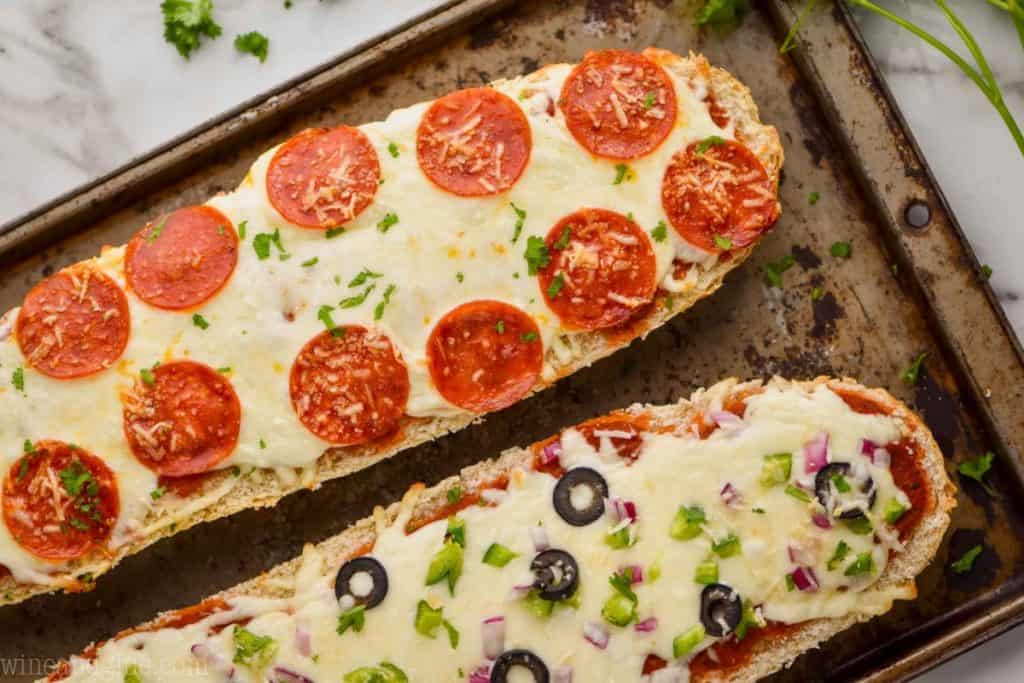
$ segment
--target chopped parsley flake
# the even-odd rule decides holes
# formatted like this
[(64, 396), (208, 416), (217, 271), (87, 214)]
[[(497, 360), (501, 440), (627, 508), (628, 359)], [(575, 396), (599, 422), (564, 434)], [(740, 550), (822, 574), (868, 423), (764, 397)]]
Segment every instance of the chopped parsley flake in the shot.
[(267, 448), (267, 444), (263, 438), (261, 437), (259, 440), (259, 446), (261, 450)]
[(387, 233), (390, 228), (400, 221), (396, 213), (387, 213), (377, 224), (377, 230), (382, 233)]
[(923, 352), (905, 369), (901, 375), (901, 379), (906, 383), (910, 385), (915, 385), (918, 381), (923, 362), (928, 354), (927, 352)]
[(243, 220), (238, 226), (238, 232), (239, 238), (243, 240), (246, 238), (247, 224), (247, 220)]
[(232, 369), (230, 366), (224, 366), (217, 368), (217, 372), (223, 374), (227, 374), (231, 373)]
[(993, 272), (992, 268), (986, 264), (981, 265), (981, 274), (983, 279), (988, 280), (991, 276)]
[(656, 94), (653, 90), (646, 93), (643, 105), (645, 109), (650, 109), (653, 105), (656, 98)]
[(528, 332), (523, 332), (520, 336), (520, 340), (524, 342), (532, 342), (538, 340), (538, 335), (534, 332), (530, 331)]
[(339, 308), (346, 309), (356, 307), (364, 303), (371, 292), (376, 288), (376, 284), (371, 284), (360, 294), (343, 299), (339, 304)]
[(157, 500), (161, 498), (166, 492), (166, 487), (160, 486), (150, 492), (150, 496), (153, 501)]
[(461, 271), (457, 271), (455, 275), (457, 282), (462, 283), (464, 280), (464, 275)]
[(275, 229), (274, 233), (260, 233), (254, 236), (253, 243), (253, 247), (259, 260), (265, 260), (269, 258), (271, 251), (271, 244), (275, 247), (279, 254), (279, 259), (283, 261), (289, 259), (290, 255), (285, 249), (282, 242), (279, 229)]
[(12, 373), (11, 383), (16, 390), (23, 393), (25, 392), (25, 387), (24, 368), (19, 366)]
[(813, 205), (817, 204), (820, 199), (820, 192), (814, 191), (809, 193), (808, 198), (808, 204), (813, 206)]
[(794, 265), (796, 259), (791, 255), (787, 254), (776, 262), (769, 262), (763, 268), (765, 277), (765, 281), (768, 286), (772, 287), (783, 288), (782, 274)]
[(390, 155), (394, 158), (398, 158), (400, 154), (397, 144), (391, 141), (388, 145), (388, 151)]
[(969, 549), (958, 559), (951, 565), (952, 571), (956, 574), (963, 574), (971, 571), (978, 556), (982, 553), (983, 549), (982, 545), (978, 544)]
[(701, 140), (696, 146), (695, 151), (696, 156), (701, 156), (707, 152), (712, 146), (721, 146), (726, 144), (726, 140), (720, 136), (714, 135)]
[(195, 326), (203, 330), (209, 329), (209, 322), (201, 315), (197, 313), (192, 316), (192, 321)]
[(325, 239), (331, 239), (337, 237), (345, 232), (345, 228), (340, 226), (335, 228), (329, 229), (325, 232)]
[(562, 273), (558, 273), (552, 280), (547, 288), (546, 293), (549, 299), (555, 299), (563, 288), (564, 284), (564, 278)]
[(714, 234), (713, 238), (715, 245), (720, 249), (724, 250), (728, 250), (732, 248), (732, 240), (730, 237), (718, 234)]
[(567, 248), (570, 240), (571, 235), (570, 230), (568, 226), (566, 226), (556, 242), (554, 243), (553, 248), (556, 250), (563, 250)]
[(667, 224), (662, 220), (652, 229), (650, 233), (654, 241), (659, 242), (664, 242), (667, 238)]
[(513, 235), (511, 239), (511, 243), (516, 243), (521, 234), (527, 214), (525, 210), (518, 207), (513, 203), (509, 203), (517, 217), (514, 227)]
[(152, 230), (146, 238), (146, 243), (152, 243), (156, 241), (161, 236), (165, 226), (166, 219), (164, 219)]
[(326, 328), (330, 331), (332, 335), (339, 337), (344, 336), (345, 332), (344, 328), (339, 328), (333, 320), (331, 313), (334, 309), (334, 307), (327, 305), (323, 305), (318, 308), (317, 318), (325, 324)]
[(495, 325), (495, 329), (498, 334), (503, 334), (505, 331), (505, 324), (504, 320), (499, 320)]
[(710, 26), (718, 30), (737, 27), (741, 22), (747, 6), (745, 0), (706, 0), (695, 16), (695, 25), (700, 26)]
[(257, 31), (252, 31), (247, 33), (237, 35), (234, 41), (234, 47), (240, 52), (250, 54), (258, 58), (261, 63), (266, 61), (270, 41), (265, 35)]
[(305, 261), (300, 264), (304, 267), (311, 267), (317, 264), (319, 261), (318, 257), (314, 257)]
[(143, 683), (140, 670), (137, 664), (129, 664), (124, 671), (123, 683)]
[(370, 279), (380, 278), (383, 274), (372, 271), (364, 267), (348, 284), (349, 288), (360, 286), (366, 283)]
[(35, 448), (33, 444), (29, 439), (25, 439), (23, 445), (23, 452), (26, 454), (31, 454), (35, 452)]
[(149, 386), (155, 386), (155, 376), (150, 368), (142, 368), (140, 371), (140, 377), (143, 383)]
[(64, 487), (70, 497), (75, 498), (84, 493), (90, 496), (95, 496), (98, 492), (98, 486), (90, 471), (85, 468), (79, 461), (75, 460), (67, 467), (59, 472), (59, 476)]
[(812, 300), (816, 301), (822, 299), (824, 295), (825, 291), (822, 286), (814, 286), (811, 291), (811, 296)]
[(191, 52), (200, 47), (200, 37), (204, 35), (212, 39), (219, 37), (223, 29), (212, 18), (213, 5), (212, 0), (164, 0), (161, 5), (164, 24), (164, 40), (173, 45), (184, 58), (189, 59)]
[(975, 481), (983, 487), (988, 494), (995, 495), (995, 491), (991, 487), (984, 479), (985, 475), (989, 472), (995, 454), (990, 451), (977, 458), (960, 463), (957, 467), (958, 473)]
[(448, 503), (452, 504), (456, 504), (461, 500), (462, 494), (461, 487), (457, 485), (448, 490), (446, 494), (447, 499)]
[(627, 180), (627, 175), (630, 171), (629, 166), (623, 163), (620, 163), (615, 165), (616, 173), (615, 177), (612, 185), (618, 185), (622, 183), (626, 178)]
[(397, 288), (395, 284), (389, 284), (385, 291), (384, 291), (382, 300), (376, 305), (374, 312), (374, 319), (379, 320), (382, 318), (385, 308), (389, 303), (392, 295)]
[(544, 240), (536, 236), (530, 236), (527, 241), (526, 249), (524, 255), (528, 265), (528, 273), (531, 275), (536, 275), (540, 269), (546, 267), (550, 262), (550, 254), (544, 242)]
[(850, 242), (846, 241), (835, 241), (830, 248), (830, 252), (833, 257), (846, 259), (851, 257), (852, 252), (852, 247)]

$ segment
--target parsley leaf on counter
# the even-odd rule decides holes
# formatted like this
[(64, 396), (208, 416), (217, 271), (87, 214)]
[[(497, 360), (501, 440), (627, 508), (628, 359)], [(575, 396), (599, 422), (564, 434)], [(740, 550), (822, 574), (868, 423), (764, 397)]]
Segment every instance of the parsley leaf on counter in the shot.
[(958, 559), (951, 564), (952, 571), (956, 574), (961, 574), (969, 572), (973, 567), (976, 560), (983, 550), (983, 548), (980, 544), (972, 547), (968, 550)]
[(990, 451), (975, 459), (963, 462), (957, 466), (958, 473), (975, 481), (983, 487), (988, 494), (995, 495), (995, 491), (991, 487), (984, 479), (985, 475), (990, 471), (994, 454)]
[(915, 385), (918, 380), (923, 362), (928, 354), (929, 353), (925, 352), (919, 355), (903, 372), (901, 375), (901, 379), (906, 383), (910, 385)]
[(165, 0), (160, 4), (164, 22), (164, 37), (167, 42), (172, 44), (183, 57), (189, 59), (191, 52), (200, 47), (200, 38), (203, 34), (210, 38), (216, 38), (221, 35), (222, 29), (212, 18), (213, 0)]
[(783, 288), (782, 274), (793, 266), (795, 260), (792, 255), (787, 254), (776, 262), (768, 262), (763, 268), (765, 277), (765, 281), (770, 287)]
[(990, 279), (993, 271), (991, 267), (984, 263), (981, 267), (981, 272), (982, 278), (986, 280)]
[(850, 258), (852, 251), (851, 243), (847, 241), (835, 241), (830, 248), (830, 252), (833, 257), (840, 258)]
[(808, 201), (809, 205), (813, 205), (817, 204), (821, 196), (819, 192), (815, 191), (809, 193), (808, 197)]
[(740, 24), (747, 9), (747, 0), (705, 0), (704, 4), (698, 11), (695, 18), (696, 25), (701, 26), (709, 25), (717, 29), (734, 28)]
[(258, 58), (261, 63), (266, 62), (269, 44), (269, 39), (264, 35), (256, 31), (252, 31), (247, 33), (237, 35), (234, 41), (235, 48), (240, 52), (250, 54)]

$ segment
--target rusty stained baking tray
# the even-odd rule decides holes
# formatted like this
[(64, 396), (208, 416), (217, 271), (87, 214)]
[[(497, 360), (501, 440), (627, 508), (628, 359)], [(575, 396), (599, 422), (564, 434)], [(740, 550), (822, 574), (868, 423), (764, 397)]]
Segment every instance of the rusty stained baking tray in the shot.
[[(779, 127), (788, 156), (780, 193), (785, 212), (776, 229), (716, 295), (631, 347), (480, 424), (310, 492), (295, 493), (271, 509), (251, 511), (193, 528), (120, 563), (91, 593), (42, 597), (0, 611), (0, 664), (20, 661), (23, 681), (51, 661), (171, 608), (187, 605), (296, 555), (304, 542), (321, 540), (371, 512), (373, 504), (396, 500), (413, 481), (434, 482), (506, 447), (528, 443), (578, 421), (636, 402), (670, 402), (722, 377), (848, 375), (889, 389), (921, 410), (942, 448), (950, 468), (991, 448), (1000, 454), (991, 478), (999, 493), (993, 497), (962, 477), (952, 531), (918, 583), (920, 598), (839, 636), (774, 678), (780, 681), (904, 680), (1024, 619), (1024, 551), (1016, 540), (1024, 524), (1022, 441), (1024, 366), (1019, 345), (977, 271), (977, 264), (848, 17), (841, 8), (815, 14), (803, 32), (802, 49), (781, 58), (775, 48), (795, 13), (784, 0), (761, 2), (739, 30), (729, 34), (700, 33), (693, 27), (694, 2), (647, 0), (532, 1), (462, 0), (362, 51), (342, 58), (26, 220), (0, 230), (0, 311), (17, 304), (30, 286), (54, 269), (95, 254), (101, 244), (125, 242), (149, 218), (238, 184), (258, 152), (308, 126), (362, 123), (445, 91), (531, 71), (544, 63), (579, 59), (587, 48), (658, 46), (678, 52), (700, 51), (750, 85), (764, 120)], [(760, 268), (790, 252), (796, 259), (781, 291), (765, 287)], [(948, 564), (976, 542), (985, 547), (972, 573), (954, 576)], [(921, 352), (929, 353), (917, 387), (901, 384), (900, 371)], [(923, 202), (931, 213), (922, 229), (910, 228), (903, 215), (911, 202)], [(852, 259), (832, 258), (828, 246), (838, 239), (853, 243)], [(816, 206), (807, 202), (811, 190), (822, 195)], [(809, 296), (815, 286), (826, 292), (818, 301)]]

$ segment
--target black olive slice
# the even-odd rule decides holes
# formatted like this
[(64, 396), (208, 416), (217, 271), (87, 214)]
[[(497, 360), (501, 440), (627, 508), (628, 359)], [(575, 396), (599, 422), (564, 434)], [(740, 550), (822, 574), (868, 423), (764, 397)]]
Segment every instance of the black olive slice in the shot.
[[(840, 492), (834, 496), (831, 481), (838, 474), (850, 480), (852, 468), (849, 463), (840, 462), (826, 464), (815, 476), (815, 496), (831, 517), (835, 509), (844, 501), (848, 501), (867, 496), (867, 506), (870, 510), (874, 505), (877, 493), (873, 478), (868, 474), (863, 482), (855, 480), (848, 481), (852, 489), (859, 489), (859, 491), (852, 490), (847, 493)], [(858, 508), (843, 511), (838, 518), (851, 519), (863, 516), (863, 511)]]
[(490, 673), (489, 683), (507, 683), (512, 668), (519, 667), (527, 669), (532, 675), (535, 683), (549, 683), (550, 677), (549, 671), (543, 660), (532, 652), (522, 649), (512, 649), (504, 652), (495, 660)]
[[(608, 496), (608, 486), (606, 480), (595, 470), (583, 467), (577, 467), (566, 472), (557, 483), (553, 493), (553, 504), (556, 511), (563, 520), (574, 526), (585, 526), (601, 518), (604, 513), (604, 501)], [(580, 486), (583, 490), (575, 496), (578, 507), (574, 506), (574, 493)], [(584, 499), (581, 503), (580, 498)]]
[(741, 621), (743, 609), (742, 601), (739, 594), (729, 586), (718, 583), (711, 583), (702, 590), (700, 615), (701, 621), (708, 635), (715, 637), (723, 637), (733, 632)]
[[(368, 609), (375, 607), (383, 601), (387, 594), (389, 586), (387, 573), (382, 564), (374, 558), (366, 556), (361, 556), (348, 561), (340, 569), (337, 575), (335, 585), (335, 595), (339, 600), (344, 596), (348, 595), (354, 600), (356, 605), (362, 605)], [(367, 574), (372, 582), (367, 592), (362, 585), (352, 586), (352, 578), (362, 574)], [(362, 583), (366, 580), (360, 577), (358, 583)]]
[(531, 570), (534, 575), (533, 587), (539, 591), (540, 597), (547, 600), (556, 601), (570, 598), (576, 591), (579, 581), (579, 570), (577, 562), (571, 554), (559, 549), (549, 549), (537, 554), (531, 563)]

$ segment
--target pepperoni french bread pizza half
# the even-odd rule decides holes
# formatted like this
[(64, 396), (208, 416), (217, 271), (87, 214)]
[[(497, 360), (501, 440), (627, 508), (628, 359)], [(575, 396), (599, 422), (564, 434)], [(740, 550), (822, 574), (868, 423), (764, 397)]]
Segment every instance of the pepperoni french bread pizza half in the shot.
[(464, 681), (471, 683), (518, 681), (753, 681), (790, 664), (796, 657), (851, 625), (888, 611), (895, 600), (915, 598), (915, 578), (932, 559), (948, 524), (954, 494), (938, 447), (921, 419), (884, 391), (865, 388), (852, 381), (821, 378), (807, 382), (722, 382), (672, 406), (638, 406), (583, 423), (528, 448), (510, 450), (428, 490), (416, 485), (402, 500), (260, 577), (187, 608), (169, 613), (62, 662), (49, 680), (110, 681), (132, 673), (148, 683), (173, 680), (174, 672), (189, 670), (202, 680), (261, 681)]
[(0, 464), (3, 523), (0, 527), (0, 603), (55, 589), (80, 589), (122, 557), (194, 523), (269, 504), (290, 492), (350, 473), (406, 448), (468, 425), (482, 414), (506, 407), (650, 332), (716, 289), (776, 221), (782, 152), (775, 128), (761, 124), (747, 88), (703, 59), (650, 50), (590, 52), (580, 64), (551, 65), (524, 77), (460, 91), (392, 113), (381, 123), (303, 131), (260, 156), (238, 188), (198, 206), (181, 207), (144, 225), (128, 244), (54, 274), (29, 292), (22, 306), (0, 318)]

